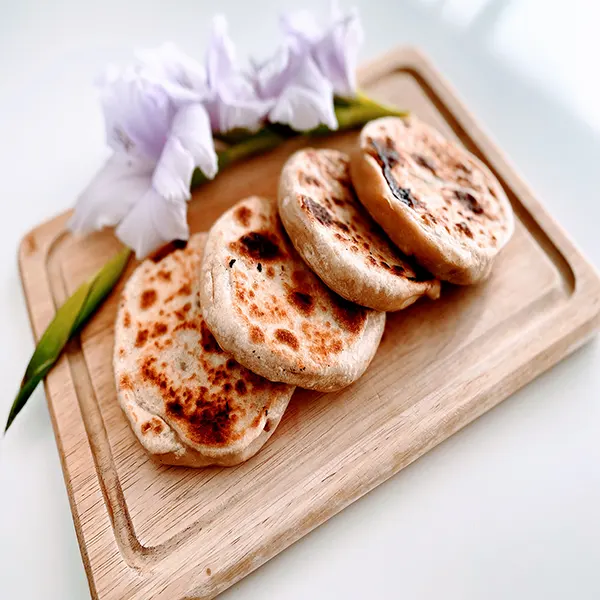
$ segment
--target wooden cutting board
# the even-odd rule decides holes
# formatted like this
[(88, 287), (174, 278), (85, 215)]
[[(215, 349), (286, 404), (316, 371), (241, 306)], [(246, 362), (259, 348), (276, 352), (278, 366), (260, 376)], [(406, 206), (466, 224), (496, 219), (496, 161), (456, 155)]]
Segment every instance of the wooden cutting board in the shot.
[[(465, 288), (445, 286), (439, 302), (423, 302), (401, 313), (390, 314), (381, 347), (363, 378), (345, 390), (331, 394), (297, 391), (276, 433), (261, 452), (245, 464), (231, 468), (190, 469), (160, 466), (147, 457), (133, 436), (116, 400), (111, 364), (114, 317), (121, 288), (117, 289), (47, 378), (46, 391), (79, 542), (93, 597), (102, 600), (212, 598), (486, 411), (581, 345), (598, 325), (600, 310), (600, 282), (594, 271), (536, 199), (439, 74), (413, 49), (396, 50), (361, 70), (362, 87), (375, 98), (410, 109), (479, 156), (500, 178), (518, 216), (516, 234), (497, 262), (492, 278), (483, 285)], [(67, 213), (33, 230), (24, 238), (20, 251), (21, 272), (33, 328), (37, 339), (52, 317), (56, 307), (120, 247), (109, 231), (76, 240), (64, 231)], [(191, 231), (206, 230), (229, 205), (248, 194), (275, 195), (279, 170), (288, 155), (307, 141), (294, 141), (270, 153), (231, 168), (197, 191), (190, 207)], [(356, 132), (313, 140), (311, 144), (348, 149), (356, 142)]]

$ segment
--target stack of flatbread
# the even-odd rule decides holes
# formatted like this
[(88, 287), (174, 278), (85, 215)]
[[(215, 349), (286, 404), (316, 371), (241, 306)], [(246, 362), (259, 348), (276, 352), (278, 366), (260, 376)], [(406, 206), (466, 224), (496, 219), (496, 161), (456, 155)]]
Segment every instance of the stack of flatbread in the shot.
[(363, 374), (376, 353), (384, 329), (386, 312), (404, 309), (423, 297), (435, 300), (440, 296), (441, 279), (456, 284), (473, 284), (488, 277), (496, 256), (509, 239), (514, 227), (511, 207), (498, 181), (479, 160), (417, 119), (383, 118), (365, 125), (352, 158), (335, 150), (304, 149), (291, 156), (282, 170), (277, 200), (258, 197), (244, 198), (219, 218), (208, 233), (193, 234), (186, 247), (140, 265), (125, 286), (116, 322), (114, 368), (119, 400), (132, 429), (146, 450), (163, 463), (189, 466), (234, 465), (253, 457), (277, 428), (296, 386), (323, 391), (338, 390), (353, 383)]

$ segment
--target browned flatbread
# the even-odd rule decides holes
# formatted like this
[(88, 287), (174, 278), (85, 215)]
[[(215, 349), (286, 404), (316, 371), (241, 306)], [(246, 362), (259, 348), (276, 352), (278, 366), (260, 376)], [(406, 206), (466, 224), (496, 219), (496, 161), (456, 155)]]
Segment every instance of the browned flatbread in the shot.
[(134, 432), (145, 449), (163, 463), (198, 467), (208, 465), (234, 465), (248, 459), (259, 450), (277, 427), (294, 390), (293, 386), (271, 382), (247, 370), (221, 349), (205, 324), (201, 314), (199, 284), (199, 271), (206, 234), (193, 235), (186, 248), (175, 251), (158, 262), (147, 260), (138, 267), (125, 286), (115, 326), (114, 371), (119, 400)]
[(407, 254), (415, 257), (421, 265), (439, 278), (458, 284), (471, 284), (485, 279), (491, 271), (494, 259), (511, 237), (514, 227), (514, 218), (510, 204), (499, 182), (477, 158), (415, 117), (405, 119), (386, 117), (367, 123), (360, 135), (360, 148), (352, 157), (351, 170), (354, 186), (362, 203), (400, 249)]
[(398, 250), (357, 200), (350, 178), (348, 155), (335, 150), (304, 149), (297, 152), (288, 160), (282, 171), (279, 188), (279, 213), (285, 228), (297, 251), (319, 277), (334, 291), (348, 300), (381, 311), (393, 311), (405, 308), (424, 295), (434, 299), (439, 297), (441, 283)]
[(202, 267), (202, 307), (205, 320), (220, 345), (249, 369), (269, 379), (325, 391), (338, 389), (355, 381), (365, 370), (376, 352), (385, 324), (385, 314), (350, 303), (327, 288), (298, 255), (282, 227), (275, 201), (252, 196), (238, 203), (218, 219), (210, 230)]

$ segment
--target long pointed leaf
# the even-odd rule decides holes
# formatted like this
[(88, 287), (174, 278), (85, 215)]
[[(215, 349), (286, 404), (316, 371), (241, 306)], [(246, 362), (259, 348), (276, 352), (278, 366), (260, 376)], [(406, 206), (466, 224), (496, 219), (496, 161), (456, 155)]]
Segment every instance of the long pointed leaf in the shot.
[(46, 364), (55, 362), (57, 355), (67, 342), (71, 334), (74, 316), (78, 315), (82, 309), (88, 296), (91, 285), (89, 281), (80, 286), (72, 296), (66, 300), (42, 335), (30, 360), (23, 378), (22, 386), (27, 381), (35, 377)]
[(50, 371), (60, 356), (66, 344), (71, 338), (85, 323), (100, 305), (113, 288), (119, 279), (127, 263), (131, 253), (130, 249), (124, 249), (112, 259), (93, 277), (88, 281), (80, 286), (76, 291), (58, 310), (54, 318), (40, 338), (33, 355), (28, 365), (19, 390), (10, 411), (5, 430), (6, 432), (27, 401), (38, 384)]

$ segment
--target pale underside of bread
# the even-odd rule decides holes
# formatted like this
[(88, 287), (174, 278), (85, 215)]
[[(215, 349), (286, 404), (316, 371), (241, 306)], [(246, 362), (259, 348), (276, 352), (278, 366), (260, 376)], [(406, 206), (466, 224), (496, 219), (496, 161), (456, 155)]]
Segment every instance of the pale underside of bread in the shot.
[(447, 140), (435, 130), (414, 117), (407, 119), (388, 117), (367, 123), (360, 135), (360, 145), (351, 158), (352, 179), (360, 201), (402, 251), (416, 258), (420, 264), (439, 278), (458, 284), (471, 284), (485, 279), (491, 271), (494, 259), (510, 238), (514, 229), (514, 218), (511, 206), (501, 186), (484, 164), (457, 144)]
[(276, 202), (252, 196), (238, 203), (218, 220), (210, 231), (202, 268), (202, 303), (204, 318), (220, 345), (248, 368), (268, 379), (324, 391), (342, 388), (360, 377), (371, 361), (379, 344), (385, 323), (385, 314), (358, 306), (345, 300), (327, 288), (302, 260), (287, 237), (278, 216)]
[(197, 234), (192, 236), (185, 249), (175, 251), (157, 262), (147, 260), (138, 267), (125, 286), (115, 324), (114, 370), (118, 399), (133, 431), (145, 449), (162, 463), (198, 467), (210, 465), (231, 466), (247, 460), (261, 448), (277, 427), (293, 393), (293, 386), (273, 383), (248, 371), (220, 348), (202, 318), (199, 289), (199, 270), (207, 234)]
[(434, 300), (439, 297), (440, 283), (395, 248), (387, 236), (358, 201), (350, 180), (348, 156), (335, 150), (304, 149), (297, 152), (288, 160), (282, 171), (279, 188), (279, 212), (286, 230), (297, 251), (327, 286), (348, 300), (381, 311), (393, 311), (405, 308), (425, 294)]

